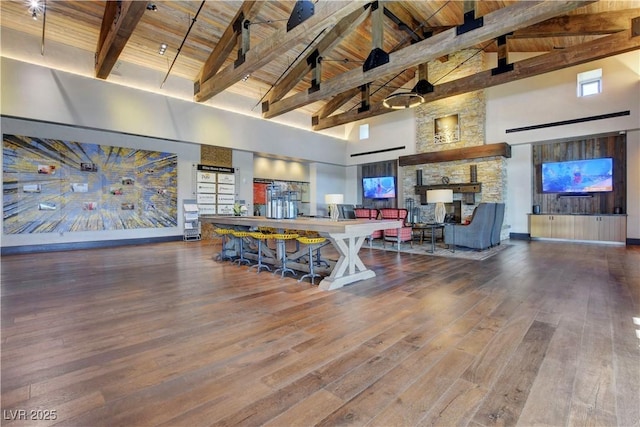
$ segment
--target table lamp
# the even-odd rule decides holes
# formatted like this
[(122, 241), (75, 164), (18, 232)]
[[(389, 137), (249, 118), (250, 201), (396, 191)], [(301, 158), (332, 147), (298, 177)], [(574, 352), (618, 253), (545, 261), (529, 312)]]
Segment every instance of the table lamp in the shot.
[(330, 216), (333, 221), (338, 221), (339, 216), (338, 205), (344, 202), (344, 194), (325, 194), (325, 203), (328, 205)]
[(427, 190), (426, 194), (427, 198), (427, 203), (435, 203), (435, 221), (438, 223), (444, 223), (445, 218), (446, 214), (446, 209), (444, 203), (453, 203), (453, 190), (449, 189), (437, 189), (435, 190)]

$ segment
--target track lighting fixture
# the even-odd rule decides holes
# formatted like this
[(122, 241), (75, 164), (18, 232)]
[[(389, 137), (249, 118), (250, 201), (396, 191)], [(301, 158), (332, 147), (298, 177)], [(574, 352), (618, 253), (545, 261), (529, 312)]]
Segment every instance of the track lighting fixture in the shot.
[(160, 55), (164, 55), (168, 47), (169, 46), (165, 43), (162, 43), (159, 48), (158, 52)]
[(38, 14), (42, 13), (44, 8), (42, 1), (38, 0), (29, 0), (27, 3), (28, 10), (34, 20), (38, 20)]

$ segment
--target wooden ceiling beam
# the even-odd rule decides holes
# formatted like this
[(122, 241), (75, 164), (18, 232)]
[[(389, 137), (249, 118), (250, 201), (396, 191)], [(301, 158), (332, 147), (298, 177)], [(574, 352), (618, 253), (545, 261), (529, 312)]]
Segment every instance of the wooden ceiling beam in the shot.
[[(272, 90), (269, 98), (266, 104), (268, 111), (268, 105), (281, 99), (291, 90), (297, 85), (312, 68), (309, 59), (314, 52), (321, 56), (324, 55), (336, 46), (350, 33), (365, 20), (369, 13), (370, 8), (360, 8), (345, 17), (326, 34), (316, 45), (314, 51), (298, 62), (281, 80)], [(263, 112), (266, 106), (263, 103)]]
[[(492, 76), (491, 70), (486, 71), (435, 86), (434, 92), (424, 95), (425, 100), (427, 103), (453, 96), (507, 83), (573, 66), (640, 49), (640, 36), (633, 37), (630, 29), (627, 30), (584, 43), (584, 44), (556, 51), (513, 63), (513, 71)], [(379, 103), (371, 106), (370, 110), (364, 113), (350, 112), (321, 119), (315, 121), (311, 129), (315, 131), (331, 128), (340, 125), (385, 114), (393, 111), (384, 107)]]
[(345, 92), (339, 94), (330, 99), (321, 109), (316, 112), (312, 118), (312, 122), (314, 123), (321, 119), (328, 117), (336, 111), (343, 105), (351, 99), (360, 93), (360, 88), (352, 88)]
[(245, 62), (237, 67), (228, 66), (210, 78), (201, 83), (199, 90), (194, 97), (197, 102), (203, 102), (220, 93), (239, 81), (246, 75), (254, 72), (301, 43), (308, 43), (322, 31), (330, 29), (338, 23), (343, 18), (356, 10), (365, 6), (367, 2), (359, 1), (340, 2), (336, 0), (316, 3), (314, 15), (298, 25), (289, 32), (284, 28), (279, 29), (273, 36), (265, 40), (247, 52)]
[(250, 21), (253, 16), (255, 16), (264, 3), (263, 1), (245, 0), (240, 7), (222, 35), (220, 39), (200, 70), (199, 75), (195, 83), (201, 84), (208, 79), (217, 73), (236, 45), (239, 33), (236, 30), (239, 22), (240, 26), (246, 20)]
[(566, 15), (552, 18), (543, 22), (515, 31), (511, 37), (512, 39), (521, 38), (554, 37), (591, 35), (605, 35), (614, 33), (629, 28), (629, 20), (640, 15), (640, 8), (635, 8), (611, 12), (605, 12), (592, 14), (570, 15)]
[(96, 54), (95, 73), (97, 78), (106, 79), (112, 70), (135, 28), (145, 12), (147, 6), (147, 2), (130, 0), (121, 2), (112, 0), (106, 2), (100, 33), (96, 50)]
[(552, 0), (540, 2), (519, 2), (512, 5), (487, 14), (484, 18), (484, 26), (457, 36), (455, 28), (436, 35), (426, 40), (404, 48), (391, 54), (389, 62), (364, 72), (361, 68), (352, 69), (324, 83), (319, 90), (311, 94), (303, 92), (293, 95), (273, 104), (267, 113), (262, 114), (264, 118), (272, 118), (320, 100), (328, 98), (351, 88), (374, 81), (386, 75), (396, 73), (440, 57), (449, 53), (473, 46), (499, 36), (550, 18), (593, 2), (591, 1), (558, 1)]

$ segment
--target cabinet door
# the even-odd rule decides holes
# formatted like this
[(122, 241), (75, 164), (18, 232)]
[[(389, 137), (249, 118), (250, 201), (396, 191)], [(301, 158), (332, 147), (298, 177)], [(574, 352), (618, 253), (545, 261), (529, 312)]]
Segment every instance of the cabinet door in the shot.
[(576, 216), (574, 219), (574, 238), (577, 240), (598, 240), (600, 233), (600, 221), (597, 221), (599, 217), (591, 216)]
[(551, 222), (551, 231), (552, 237), (556, 238), (565, 239), (574, 239), (574, 216), (568, 215), (553, 215)]
[(551, 216), (545, 215), (529, 215), (529, 232), (531, 237), (552, 237), (551, 232)]
[(605, 241), (626, 242), (626, 217), (606, 216), (601, 217), (596, 217), (598, 220), (598, 227), (599, 233), (598, 240)]

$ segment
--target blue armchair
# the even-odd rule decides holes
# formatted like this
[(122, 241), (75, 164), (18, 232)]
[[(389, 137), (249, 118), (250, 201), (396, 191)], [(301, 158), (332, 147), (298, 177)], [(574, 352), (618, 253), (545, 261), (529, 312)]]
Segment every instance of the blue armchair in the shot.
[(494, 222), (492, 229), (491, 240), (491, 246), (495, 246), (500, 244), (501, 238), (501, 232), (504, 219), (505, 209), (505, 203), (496, 203), (495, 206), (496, 206)]
[(467, 247), (481, 250), (486, 249), (492, 246), (492, 233), (495, 221), (496, 207), (496, 203), (480, 203), (475, 210), (471, 222), (467, 225), (455, 224), (445, 228), (445, 243), (451, 246), (454, 242), (453, 230), (455, 232), (455, 245)]

